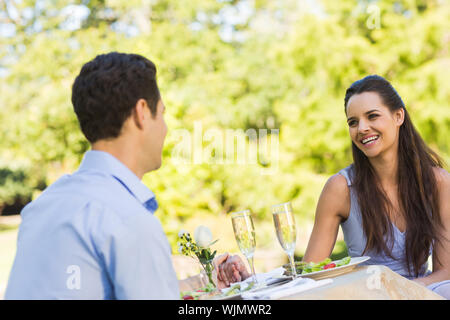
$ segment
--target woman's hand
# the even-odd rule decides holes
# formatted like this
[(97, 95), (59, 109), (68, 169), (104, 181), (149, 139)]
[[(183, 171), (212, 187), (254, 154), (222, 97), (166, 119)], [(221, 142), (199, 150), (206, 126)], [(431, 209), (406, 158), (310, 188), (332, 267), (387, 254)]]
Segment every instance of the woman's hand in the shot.
[(220, 275), (220, 270), (221, 266), (225, 263), (230, 254), (226, 253), (225, 253), (221, 255), (215, 258), (214, 257), (213, 264), (214, 268), (213, 270), (213, 274), (215, 274), (216, 280), (216, 287), (219, 289), (225, 288), (229, 286), (230, 285), (223, 281), (221, 276)]
[(214, 265), (217, 272), (217, 287), (220, 289), (228, 286), (232, 283), (242, 281), (248, 278), (250, 274), (247, 270), (245, 265), (241, 258), (237, 255), (231, 256), (227, 253), (225, 253), (214, 260)]

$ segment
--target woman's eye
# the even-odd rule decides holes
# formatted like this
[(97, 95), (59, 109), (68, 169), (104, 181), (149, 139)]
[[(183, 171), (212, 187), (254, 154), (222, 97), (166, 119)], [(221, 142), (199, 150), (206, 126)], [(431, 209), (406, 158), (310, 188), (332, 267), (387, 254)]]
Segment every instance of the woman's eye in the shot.
[(379, 116), (378, 115), (378, 114), (370, 114), (369, 117), (369, 119), (374, 119)]
[(348, 126), (352, 127), (352, 126), (356, 125), (356, 121), (354, 120), (348, 122)]

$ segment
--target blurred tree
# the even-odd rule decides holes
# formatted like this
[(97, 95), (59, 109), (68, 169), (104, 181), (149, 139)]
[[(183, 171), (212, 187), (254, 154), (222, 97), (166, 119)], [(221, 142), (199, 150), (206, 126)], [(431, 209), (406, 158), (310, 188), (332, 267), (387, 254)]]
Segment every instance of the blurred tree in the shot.
[[(61, 173), (74, 171), (89, 145), (80, 132), (71, 103), (71, 86), (82, 65), (100, 53), (115, 51), (139, 53), (154, 61), (158, 68), (159, 85), (167, 108), (167, 121), (170, 129), (164, 152), (164, 163), (161, 169), (144, 177), (144, 181), (157, 195), (161, 206), (159, 215), (173, 244), (181, 224), (195, 215), (225, 214), (239, 208), (252, 207), (257, 220), (268, 218), (271, 203), (292, 200), (299, 220), (312, 219), (318, 197), (327, 177), (352, 162), (343, 102), (345, 90), (354, 81), (366, 75), (375, 73), (386, 77), (398, 90), (423, 138), (449, 162), (450, 156), (448, 138), (450, 131), (450, 82), (445, 71), (449, 69), (450, 5), (448, 1), (430, 1), (280, 0), (193, 0), (188, 3), (174, 0), (95, 0), (59, 1), (3, 0), (0, 5), (0, 162), (13, 183), (0, 183), (0, 203), (12, 202), (17, 195), (29, 193), (53, 182)], [(256, 163), (239, 164), (236, 160), (221, 162), (211, 157), (212, 142), (204, 134), (215, 130), (223, 135), (229, 130), (245, 140), (245, 148), (259, 150), (264, 147), (258, 129), (279, 129), (277, 157), (259, 154)], [(185, 165), (178, 164), (174, 152), (181, 144), (178, 130), (186, 130), (193, 140), (182, 148), (191, 151)], [(199, 143), (195, 144), (194, 129), (202, 126)], [(18, 167), (25, 175), (22, 180), (12, 179)], [(254, 128), (257, 135), (249, 138), (244, 132)], [(199, 151), (202, 155), (200, 163), (192, 164)], [(214, 150), (215, 155), (221, 155), (225, 150)]]

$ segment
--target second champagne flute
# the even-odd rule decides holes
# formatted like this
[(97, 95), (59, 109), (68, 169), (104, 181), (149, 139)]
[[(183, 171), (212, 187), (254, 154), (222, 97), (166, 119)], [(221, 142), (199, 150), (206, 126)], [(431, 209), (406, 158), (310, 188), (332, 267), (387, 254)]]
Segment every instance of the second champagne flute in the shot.
[(286, 253), (288, 255), (292, 271), (292, 275), (295, 279), (297, 276), (296, 268), (294, 260), (294, 253), (296, 245), (296, 227), (291, 204), (290, 202), (284, 203), (272, 206), (272, 211), (274, 223), (278, 240), (283, 249)]
[(256, 245), (255, 235), (255, 231), (251, 215), (250, 210), (245, 210), (243, 211), (235, 212), (231, 214), (233, 228), (236, 240), (242, 254), (246, 257), (251, 268), (253, 280), (256, 284), (257, 282), (254, 266), (253, 258)]

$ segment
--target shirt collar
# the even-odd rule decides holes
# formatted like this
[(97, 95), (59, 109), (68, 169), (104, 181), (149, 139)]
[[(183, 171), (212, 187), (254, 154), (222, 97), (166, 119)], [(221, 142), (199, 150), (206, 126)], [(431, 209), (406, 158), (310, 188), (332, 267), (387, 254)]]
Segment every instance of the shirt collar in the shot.
[[(144, 185), (140, 179), (127, 167), (120, 161), (112, 155), (106, 152), (95, 150), (91, 150), (86, 152), (80, 165), (79, 171), (88, 170), (93, 170), (102, 172), (111, 175), (121, 182), (135, 198), (147, 208), (147, 203), (156, 202), (154, 193)], [(150, 207), (153, 209), (154, 205)]]

